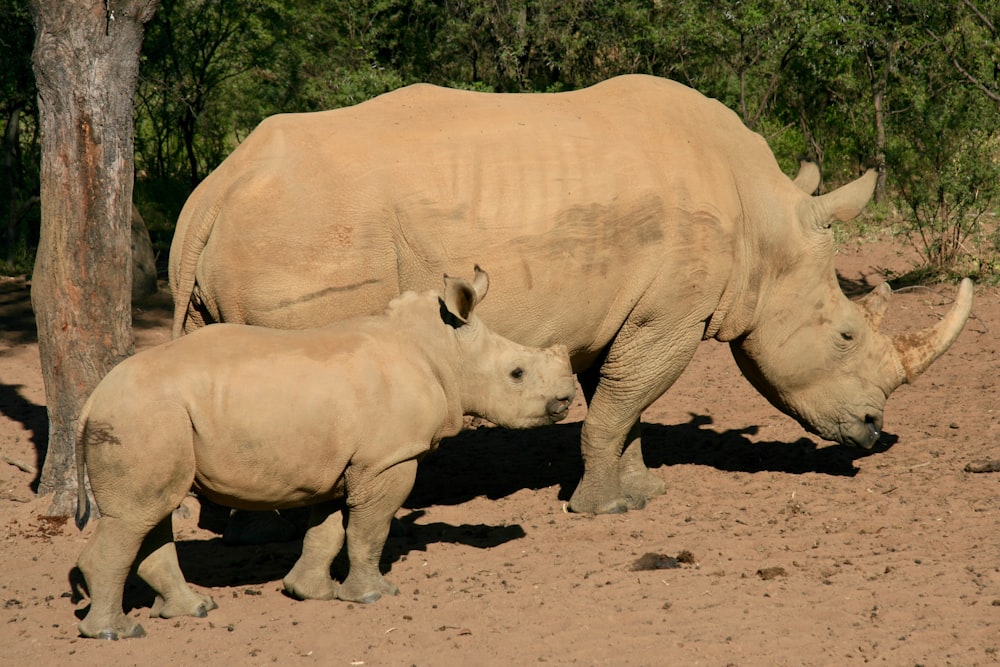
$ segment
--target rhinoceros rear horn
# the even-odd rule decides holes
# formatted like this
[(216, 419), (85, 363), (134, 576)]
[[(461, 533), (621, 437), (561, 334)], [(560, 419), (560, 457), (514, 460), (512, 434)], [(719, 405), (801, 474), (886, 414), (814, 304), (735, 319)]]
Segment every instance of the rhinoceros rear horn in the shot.
[(946, 351), (959, 334), (968, 318), (971, 311), (973, 296), (973, 282), (967, 278), (960, 283), (955, 302), (947, 316), (931, 328), (912, 334), (901, 334), (893, 337), (893, 344), (898, 354), (902, 369), (899, 383), (911, 383), (939, 357)]
[(488, 274), (477, 265), (475, 269), (475, 276), (472, 284), (463, 278), (444, 276), (445, 286), (444, 304), (449, 313), (462, 323), (467, 324), (474, 309), (486, 294), (489, 284)]

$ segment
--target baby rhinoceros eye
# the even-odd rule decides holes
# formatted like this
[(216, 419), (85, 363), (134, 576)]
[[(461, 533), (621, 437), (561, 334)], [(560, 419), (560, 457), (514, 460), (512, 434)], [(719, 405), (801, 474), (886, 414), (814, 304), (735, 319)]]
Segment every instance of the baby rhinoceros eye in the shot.
[(522, 368), (518, 367), (510, 371), (510, 377), (513, 379), (518, 381), (522, 379), (524, 372)]

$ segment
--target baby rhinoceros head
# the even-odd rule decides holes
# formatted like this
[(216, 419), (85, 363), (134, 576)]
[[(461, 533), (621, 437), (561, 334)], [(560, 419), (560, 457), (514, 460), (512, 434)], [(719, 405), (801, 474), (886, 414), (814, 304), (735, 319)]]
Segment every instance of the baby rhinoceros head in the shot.
[(460, 356), (458, 370), (462, 390), (461, 402), (465, 413), (479, 416), (506, 428), (530, 428), (557, 422), (565, 418), (575, 394), (576, 386), (567, 349), (563, 344), (542, 349), (523, 346), (493, 332), (473, 313), (477, 304), (485, 297), (489, 284), (487, 273), (477, 266), (472, 284), (461, 278), (445, 277), (446, 288), (442, 303), (442, 315), (454, 329)]

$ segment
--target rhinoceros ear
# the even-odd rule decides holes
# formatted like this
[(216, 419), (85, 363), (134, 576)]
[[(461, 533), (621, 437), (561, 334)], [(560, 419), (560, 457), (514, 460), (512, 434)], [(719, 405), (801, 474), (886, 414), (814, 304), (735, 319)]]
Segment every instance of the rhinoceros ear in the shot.
[(818, 166), (813, 162), (802, 160), (800, 166), (798, 173), (793, 181), (799, 189), (808, 194), (813, 194), (819, 186), (821, 178)]
[(488, 292), (489, 284), (489, 277), (486, 271), (484, 271), (478, 264), (473, 267), (475, 273), (472, 285), (477, 295), (477, 302), (481, 302)]
[(810, 203), (813, 215), (811, 219), (825, 228), (829, 228), (833, 221), (845, 222), (854, 218), (861, 212), (872, 196), (877, 178), (877, 172), (869, 169), (865, 174), (856, 180), (824, 195), (813, 197)]
[(461, 324), (467, 324), (477, 303), (482, 299), (488, 288), (488, 275), (476, 265), (476, 275), (472, 284), (463, 278), (444, 276), (445, 286), (445, 293), (443, 303), (448, 313)]

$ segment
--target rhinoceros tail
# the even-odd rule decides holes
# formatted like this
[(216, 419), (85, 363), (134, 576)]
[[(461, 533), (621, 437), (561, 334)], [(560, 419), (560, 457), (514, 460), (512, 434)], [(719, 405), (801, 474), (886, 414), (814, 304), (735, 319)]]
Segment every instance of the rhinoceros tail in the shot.
[(78, 528), (82, 530), (86, 525), (90, 516), (90, 504), (86, 486), (84, 441), (87, 423), (93, 399), (89, 397), (81, 411), (75, 432), (74, 449), (77, 478), (77, 504), (75, 522)]
[(174, 310), (172, 332), (173, 338), (181, 337), (188, 329), (200, 327), (204, 322), (188, 322), (189, 314), (193, 311), (192, 302), (195, 292), (195, 275), (199, 259), (210, 236), (222, 205), (221, 199), (215, 198), (207, 201), (195, 190), (180, 214), (170, 252), (169, 271), (169, 282), (174, 302)]

